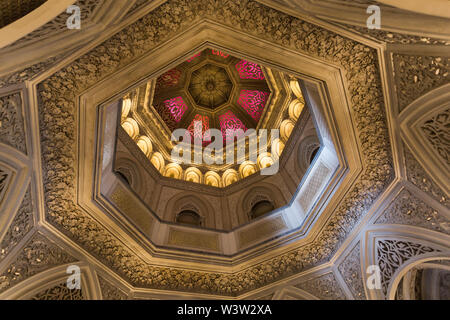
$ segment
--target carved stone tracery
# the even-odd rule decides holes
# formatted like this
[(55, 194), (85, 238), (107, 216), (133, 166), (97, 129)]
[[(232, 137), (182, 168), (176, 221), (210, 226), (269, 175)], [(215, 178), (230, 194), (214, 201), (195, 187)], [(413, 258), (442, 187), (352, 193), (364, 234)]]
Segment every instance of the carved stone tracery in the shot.
[(31, 298), (31, 300), (85, 300), (82, 288), (80, 289), (69, 289), (66, 284), (66, 282), (57, 285), (46, 289), (38, 293)]
[(450, 109), (447, 109), (435, 115), (430, 119), (426, 121), (422, 124), (421, 129), (430, 144), (438, 153), (446, 163), (450, 166)]
[(424, 254), (434, 252), (439, 252), (440, 250), (436, 249), (417, 243), (399, 240), (382, 240), (376, 242), (376, 250), (377, 260), (381, 273), (381, 284), (384, 295), (386, 294), (392, 277), (399, 268), (406, 262), (413, 257)]
[(395, 199), (391, 204), (376, 221), (377, 224), (400, 224), (418, 226), (448, 234), (450, 234), (450, 221), (441, 214), (435, 209), (431, 207), (416, 197), (410, 192), (407, 190), (402, 190), (400, 194)]
[(415, 158), (411, 151), (405, 146), (405, 159), (407, 176), (408, 180), (424, 192), (428, 194), (443, 205), (450, 208), (450, 199), (438, 186), (434, 181), (425, 171)]
[(366, 299), (364, 288), (363, 279), (361, 272), (360, 242), (358, 242), (345, 258), (342, 262), (338, 267), (339, 272), (341, 273), (343, 278), (353, 295), (356, 300), (362, 300)]
[(334, 274), (331, 272), (326, 274), (299, 284), (294, 286), (305, 291), (312, 294), (317, 297), (324, 300), (345, 300), (346, 296), (338, 283)]
[[(68, 30), (67, 27), (67, 20), (72, 15), (66, 12), (63, 12), (57, 16), (57, 17), (8, 46), (9, 47), (18, 46), (28, 42), (37, 41), (41, 41), (45, 38)], [(97, 7), (101, 6), (103, 0), (78, 0), (73, 4), (80, 7), (80, 21), (84, 27), (89, 21), (94, 11)]]

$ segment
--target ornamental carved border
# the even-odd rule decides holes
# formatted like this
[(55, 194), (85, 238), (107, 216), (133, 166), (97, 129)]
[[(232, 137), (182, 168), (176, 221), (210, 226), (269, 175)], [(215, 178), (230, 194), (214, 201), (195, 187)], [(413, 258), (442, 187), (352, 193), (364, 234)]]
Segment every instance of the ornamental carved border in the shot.
[[(210, 293), (222, 295), (238, 295), (315, 266), (328, 260), (359, 219), (393, 179), (392, 159), (376, 50), (332, 32), (269, 8), (254, 1), (175, 0), (165, 3), (48, 78), (39, 85), (39, 106), (45, 201), (47, 206), (46, 217), (48, 221), (136, 287), (140, 287)], [(76, 142), (76, 103), (77, 95), (122, 67), (134, 61), (145, 52), (180, 32), (205, 17), (232, 28), (244, 31), (283, 46), (342, 66), (346, 71), (353, 112), (365, 166), (359, 178), (316, 239), (309, 244), (233, 274), (211, 273), (148, 265), (125, 246), (106, 229), (76, 206), (76, 174), (74, 170), (77, 156), (72, 147)], [(273, 272), (266, 272), (269, 267)]]
[(450, 72), (450, 56), (428, 56), (401, 54), (393, 54), (392, 58), (395, 71), (395, 81), (396, 81), (399, 110), (403, 111), (411, 102), (435, 88), (445, 84), (450, 83), (449, 70)]

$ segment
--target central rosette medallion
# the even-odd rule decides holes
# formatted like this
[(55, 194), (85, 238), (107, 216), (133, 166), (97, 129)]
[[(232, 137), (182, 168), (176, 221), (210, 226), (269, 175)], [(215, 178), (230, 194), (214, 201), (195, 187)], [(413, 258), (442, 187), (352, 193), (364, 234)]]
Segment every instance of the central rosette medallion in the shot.
[(191, 78), (189, 84), (189, 92), (196, 103), (200, 106), (212, 109), (215, 109), (228, 101), (233, 88), (233, 84), (227, 72), (224, 68), (211, 64), (207, 64), (192, 72)]

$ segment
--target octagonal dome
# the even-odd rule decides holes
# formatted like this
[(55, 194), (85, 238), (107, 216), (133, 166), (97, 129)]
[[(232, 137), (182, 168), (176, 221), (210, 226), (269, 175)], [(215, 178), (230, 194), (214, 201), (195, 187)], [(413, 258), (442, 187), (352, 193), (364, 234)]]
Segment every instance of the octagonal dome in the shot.
[[(262, 67), (255, 63), (232, 56), (222, 51), (208, 48), (194, 55), (182, 63), (160, 75), (156, 80), (153, 99), (153, 106), (170, 131), (182, 128), (190, 130), (193, 137), (193, 121), (202, 121), (202, 133), (209, 129), (215, 128), (225, 133), (227, 129), (241, 129), (245, 131), (252, 128), (256, 128), (267, 105), (272, 91), (268, 84)], [(225, 144), (228, 139), (224, 139)]]

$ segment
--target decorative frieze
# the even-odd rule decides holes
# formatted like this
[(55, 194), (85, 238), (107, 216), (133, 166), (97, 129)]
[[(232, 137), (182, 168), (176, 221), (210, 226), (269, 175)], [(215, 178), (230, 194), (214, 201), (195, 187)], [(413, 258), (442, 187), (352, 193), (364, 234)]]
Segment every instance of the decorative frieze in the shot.
[(353, 30), (358, 32), (362, 35), (379, 41), (384, 42), (391, 44), (397, 44), (410, 45), (414, 44), (421, 45), (450, 45), (450, 41), (446, 40), (427, 37), (418, 36), (387, 31), (383, 30), (371, 29), (366, 28), (368, 27), (362, 27), (345, 24), (341, 24), (348, 29)]
[(13, 147), (25, 153), (26, 151), (26, 146), (24, 126), (24, 121), (22, 111), (22, 98), (20, 93), (16, 92), (0, 97), (0, 142)]
[(348, 254), (343, 261), (339, 264), (338, 269), (351, 292), (354, 298), (358, 300), (365, 300), (366, 298), (363, 281), (364, 281), (361, 272), (361, 266), (360, 245), (359, 241)]
[(22, 203), (7, 232), (2, 240), (0, 244), (0, 261), (2, 261), (8, 254), (23, 238), (32, 228), (34, 223), (33, 218), (33, 206), (31, 196), (30, 189), (29, 187), (23, 199)]
[(21, 71), (1, 76), (0, 79), (0, 88), (5, 87), (11, 85), (22, 83), (26, 81), (31, 79), (38, 74), (49, 68), (63, 57), (63, 55), (57, 55), (59, 56), (49, 58), (43, 61), (35, 63), (35, 64), (22, 70)]

